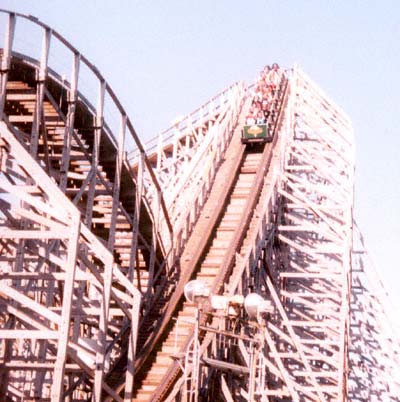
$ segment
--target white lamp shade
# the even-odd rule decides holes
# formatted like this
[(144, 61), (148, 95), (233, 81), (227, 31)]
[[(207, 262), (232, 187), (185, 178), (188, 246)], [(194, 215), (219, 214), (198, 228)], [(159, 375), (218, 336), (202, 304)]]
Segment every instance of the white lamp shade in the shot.
[(261, 296), (255, 293), (250, 293), (245, 297), (244, 304), (245, 309), (248, 315), (252, 318), (257, 318), (260, 313), (263, 313), (272, 312), (273, 309), (271, 304), (268, 300), (264, 300)]
[(200, 299), (208, 298), (210, 291), (208, 287), (204, 282), (198, 280), (194, 280), (187, 283), (184, 288), (184, 293), (186, 300), (192, 303), (195, 303)]

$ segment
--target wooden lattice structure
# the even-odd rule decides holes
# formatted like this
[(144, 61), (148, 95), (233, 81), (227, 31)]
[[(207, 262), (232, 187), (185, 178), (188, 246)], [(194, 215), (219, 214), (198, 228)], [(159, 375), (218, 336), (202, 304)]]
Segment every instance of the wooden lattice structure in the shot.
[[(280, 80), (271, 93), (267, 122), (274, 140), (248, 147), (240, 142), (241, 130), (252, 102), (253, 88), (237, 82), (170, 127), (143, 147), (122, 105), (100, 72), (60, 34), (33, 17), (0, 10), (0, 177), (0, 399), (7, 401), (162, 401), (355, 401), (400, 401), (400, 346), (387, 296), (376, 277), (353, 218), (354, 154), (353, 134), (349, 118), (297, 67), (280, 73)], [(198, 305), (183, 298), (184, 285), (195, 278), (208, 288)], [(245, 303), (254, 292), (261, 299), (254, 315)], [(72, 65), (64, 76), (66, 62)]]

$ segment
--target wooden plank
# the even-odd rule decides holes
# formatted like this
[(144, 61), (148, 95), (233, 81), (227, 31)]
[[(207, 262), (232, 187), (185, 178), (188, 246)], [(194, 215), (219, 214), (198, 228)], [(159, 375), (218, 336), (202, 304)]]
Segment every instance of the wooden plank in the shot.
[(68, 237), (68, 232), (66, 229), (60, 230), (52, 230), (48, 231), (42, 230), (13, 230), (0, 228), (0, 239), (42, 239), (40, 240), (47, 239), (64, 239)]
[(32, 330), (22, 330), (14, 329), (6, 330), (0, 329), (0, 339), (57, 339), (58, 335), (57, 331)]
[(331, 280), (338, 279), (342, 277), (342, 274), (338, 272), (325, 272), (327, 273), (321, 272), (289, 272), (281, 272), (280, 275), (283, 278), (293, 278), (304, 279), (302, 278), (308, 279), (306, 278), (313, 279), (326, 279)]
[[(41, 280), (50, 281), (48, 280), (65, 281), (67, 273), (62, 272), (6, 272), (1, 274), (1, 279), (9, 279), (20, 280), (24, 279), (29, 280)], [(78, 270), (76, 275), (75, 280), (80, 281), (86, 281), (93, 282), (95, 279), (93, 275), (89, 273)], [(63, 266), (66, 261), (63, 261)]]
[(30, 309), (32, 312), (37, 313), (58, 325), (61, 323), (61, 319), (60, 315), (53, 313), (52, 311), (33, 300), (27, 296), (9, 286), (2, 282), (0, 282), (0, 292), (14, 300), (18, 303)]
[(105, 369), (104, 364), (107, 345), (107, 335), (109, 320), (109, 313), (111, 289), (113, 273), (113, 261), (110, 261), (104, 268), (103, 281), (103, 285), (101, 301), (101, 311), (99, 319), (99, 326), (97, 334), (96, 363), (94, 373), (95, 374), (94, 381), (94, 401), (101, 402), (103, 378)]
[(32, 115), (9, 115), (8, 118), (9, 122), (12, 123), (33, 123), (34, 119), (34, 116)]
[[(2, 368), (9, 370), (22, 370), (49, 371), (53, 370), (54, 366), (54, 362), (30, 362), (14, 360), (6, 363), (2, 363)], [(66, 371), (70, 372), (74, 372), (81, 373), (82, 369), (78, 364), (68, 363), (65, 367)]]
[(131, 329), (129, 339), (126, 373), (125, 379), (124, 402), (131, 402), (133, 396), (133, 392), (135, 371), (135, 361), (137, 353), (137, 340), (139, 327), (140, 313), (141, 300), (141, 296), (140, 292), (135, 289), (134, 302), (132, 306), (131, 315)]
[(10, 101), (21, 101), (19, 102), (26, 101), (35, 101), (36, 99), (36, 94), (34, 93), (31, 94), (27, 93), (8, 93), (7, 96), (7, 100)]

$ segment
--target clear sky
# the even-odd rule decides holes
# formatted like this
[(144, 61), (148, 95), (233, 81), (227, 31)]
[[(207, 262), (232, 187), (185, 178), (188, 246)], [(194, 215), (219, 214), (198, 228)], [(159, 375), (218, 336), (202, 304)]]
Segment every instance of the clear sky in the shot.
[(400, 307), (400, 265), (397, 250), (400, 245), (400, 40), (400, 1), (306, 0), (259, 0), (251, 1), (229, 0), (113, 0), (0, 0), (0, 7), (36, 16), (62, 34), (100, 70), (121, 100), (143, 142), (167, 127), (176, 116), (188, 113), (226, 87), (237, 80), (253, 81), (263, 65), (276, 62), (287, 69), (297, 62), (328, 96), (343, 108), (352, 120), (356, 141), (356, 194), (355, 215), (376, 265), (394, 302)]

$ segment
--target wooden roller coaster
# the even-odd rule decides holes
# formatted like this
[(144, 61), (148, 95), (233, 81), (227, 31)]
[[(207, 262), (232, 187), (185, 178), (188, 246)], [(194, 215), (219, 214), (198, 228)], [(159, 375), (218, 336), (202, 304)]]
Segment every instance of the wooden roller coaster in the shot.
[[(143, 147), (125, 110), (100, 72), (61, 35), (32, 16), (0, 10), (4, 41), (0, 53), (0, 369), (0, 399), (8, 402), (39, 401), (247, 401), (251, 402), (399, 400), (399, 339), (384, 321), (388, 310), (382, 291), (377, 299), (365, 260), (366, 254), (360, 235), (353, 228), (352, 208), (354, 163), (352, 130), (348, 118), (296, 67), (283, 73), (268, 110), (268, 142), (242, 144), (241, 133), (252, 99), (252, 90), (239, 82), (231, 86)], [(199, 301), (185, 299), (184, 287), (194, 279), (208, 290)], [(40, 39), (33, 48), (16, 39), (17, 20), (26, 34)], [(68, 57), (73, 66), (68, 78), (57, 73)], [(255, 293), (257, 302), (249, 308), (248, 302)]]

